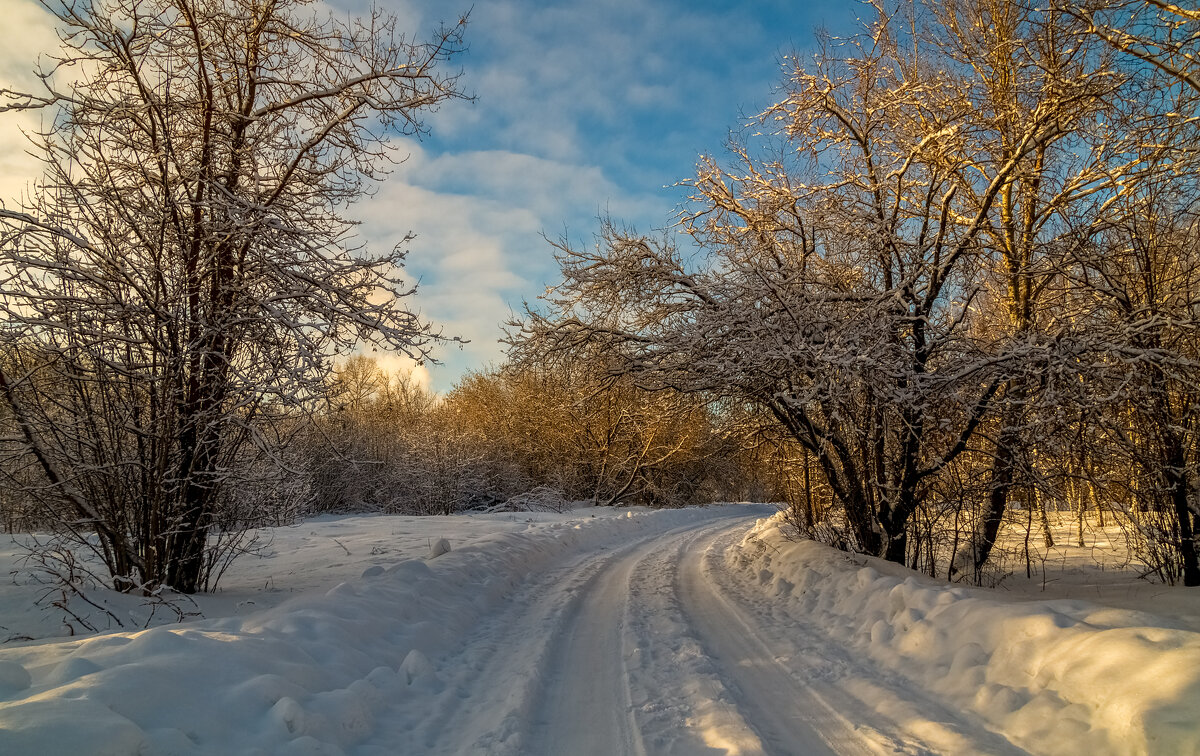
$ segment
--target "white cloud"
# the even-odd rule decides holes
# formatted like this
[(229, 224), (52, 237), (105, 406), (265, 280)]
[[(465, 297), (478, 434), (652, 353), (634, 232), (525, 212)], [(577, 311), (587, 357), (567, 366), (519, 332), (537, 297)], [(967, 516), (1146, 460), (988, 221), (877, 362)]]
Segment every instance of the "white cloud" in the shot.
[(0, 80), (23, 89), (31, 89), (39, 83), (33, 72), (40, 58), (57, 47), (58, 38), (54, 30), (53, 18), (43, 7), (33, 0), (5, 0), (4, 13), (4, 24), (0, 26)]
[[(436, 388), (444, 390), (463, 370), (502, 358), (499, 324), (557, 277), (551, 248), (540, 236), (568, 233), (573, 241), (588, 242), (597, 215), (609, 214), (643, 228), (668, 222), (678, 194), (655, 187), (685, 176), (698, 150), (718, 148), (725, 125), (737, 120), (728, 103), (748, 79), (756, 82), (745, 97), (760, 98), (768, 93), (747, 69), (752, 58), (759, 72), (773, 54), (753, 16), (734, 6), (722, 11), (674, 2), (551, 0), (491, 0), (474, 6), (466, 43), (473, 49), (449, 65), (465, 67), (464, 85), (478, 95), (476, 103), (452, 102), (427, 118), (434, 137), (429, 148), (407, 139), (398, 146), (411, 157), (348, 214), (363, 220), (361, 235), (377, 249), (388, 248), (408, 232), (415, 232), (406, 273), (422, 283), (411, 305), (452, 334), (471, 340), (460, 349), (450, 344), (438, 352), (448, 366), (429, 370)], [(23, 82), (39, 51), (51, 47), (55, 38), (35, 0), (5, 0), (7, 24), (0, 28), (0, 78)], [(441, 19), (451, 22), (472, 3), (448, 4), (443, 0), (396, 0), (387, 4), (411, 39), (427, 39)], [(22, 157), (14, 118), (0, 116), (0, 197), (12, 198), (36, 171), (36, 164)], [(325, 0), (319, 7), (342, 17), (370, 12), (369, 0)], [(707, 121), (714, 102), (720, 110), (718, 125), (698, 130), (696, 124)]]
[[(638, 132), (640, 119), (650, 116), (662, 131), (693, 131), (701, 119), (718, 134), (716, 143), (698, 144), (695, 149), (719, 146), (723, 125), (733, 125), (738, 113), (728, 102), (758, 101), (768, 94), (762, 71), (773, 77), (775, 48), (767, 40), (780, 31), (764, 29), (757, 15), (736, 4), (727, 8), (699, 7), (683, 1), (646, 3), (638, 0), (538, 0), (496, 0), (475, 6), (467, 34), (472, 50), (464, 60), (467, 86), (479, 96), (476, 106), (450, 105), (429, 120), (437, 134), (456, 136), (485, 128), (490, 145), (566, 162), (610, 165), (628, 157), (618, 154), (597, 154), (597, 150), (610, 150), (633, 131), (646, 148), (661, 134)], [(426, 15), (445, 11), (444, 0), (425, 0)]]
[(361, 234), (374, 248), (386, 248), (412, 230), (418, 237), (410, 246), (407, 271), (421, 280), (413, 305), (447, 334), (470, 340), (466, 345), (446, 345), (435, 355), (447, 364), (430, 368), (436, 389), (445, 390), (465, 368), (500, 362), (504, 351), (501, 326), (524, 299), (534, 297), (556, 273), (551, 247), (542, 237), (571, 219), (590, 230), (597, 213), (612, 205), (614, 214), (642, 212), (649, 206), (666, 204), (653, 198), (627, 196), (595, 166), (577, 165), (505, 151), (479, 151), (431, 156), (418, 143), (404, 141), (399, 148), (410, 155), (371, 197), (352, 209), (351, 214), (362, 220)]
[[(33, 0), (7, 0), (4, 4), (4, 21), (0, 25), (0, 87), (30, 93), (41, 93), (41, 83), (33, 73), (40, 56), (44, 59), (46, 52), (57, 48), (58, 42), (51, 16)], [(42, 115), (36, 112), (0, 112), (0, 201), (12, 207), (41, 173), (39, 161), (26, 153), (30, 145), (22, 132), (33, 133), (42, 125)]]
[(418, 385), (431, 390), (431, 375), (427, 366), (419, 363), (405, 355), (392, 352), (367, 353), (375, 359), (377, 364), (384, 372), (393, 375), (405, 376)]

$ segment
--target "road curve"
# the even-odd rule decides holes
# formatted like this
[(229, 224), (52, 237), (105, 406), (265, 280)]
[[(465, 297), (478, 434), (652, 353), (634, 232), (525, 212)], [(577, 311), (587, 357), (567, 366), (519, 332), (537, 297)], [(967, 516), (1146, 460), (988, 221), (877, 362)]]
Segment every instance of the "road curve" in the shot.
[(573, 556), (517, 585), (505, 609), (480, 622), (458, 650), (435, 662), (437, 678), (422, 695), (395, 704), (425, 707), (423, 722), (416, 730), (392, 731), (384, 724), (359, 753), (470, 754), (548, 756), (667, 756), (701, 754), (1016, 754), (1023, 753), (962, 714), (931, 701), (899, 679), (891, 679), (859, 660), (804, 619), (783, 614), (746, 576), (726, 565), (725, 555), (755, 519), (737, 508), (713, 508), (711, 518), (670, 530), (649, 532), (629, 542)]

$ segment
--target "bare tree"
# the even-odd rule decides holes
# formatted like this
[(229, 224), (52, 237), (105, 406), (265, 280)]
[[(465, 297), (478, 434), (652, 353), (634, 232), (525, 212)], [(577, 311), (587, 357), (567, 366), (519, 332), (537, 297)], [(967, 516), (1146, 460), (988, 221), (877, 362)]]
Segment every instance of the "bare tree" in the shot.
[[(1021, 0), (949, 0), (943, 3), (928, 3), (927, 27), (918, 34), (926, 46), (937, 50), (939, 63), (957, 74), (973, 113), (962, 129), (964, 148), (973, 170), (958, 172), (959, 191), (971, 213), (962, 219), (970, 223), (986, 205), (980, 242), (992, 259), (985, 272), (997, 317), (988, 318), (994, 336), (1037, 350), (1062, 334), (1062, 313), (1039, 305), (1044, 291), (1056, 282), (1064, 247), (1062, 239), (1073, 234), (1072, 218), (1100, 213), (1120, 183), (1141, 169), (1141, 157), (1114, 149), (1113, 126), (1121, 114), (1114, 101), (1125, 77), (1111, 66), (1107, 47), (1090, 38), (1071, 15)], [(1009, 375), (997, 396), (998, 421), (994, 430), (989, 494), (973, 538), (966, 542), (954, 566), (979, 570), (989, 557), (1011, 495), (1019, 491), (1028, 505), (1040, 503), (1034, 462), (1038, 442), (1025, 426), (1032, 422), (1044, 372), (1042, 368)]]
[(1173, 153), (1154, 175), (1120, 197), (1102, 223), (1093, 224), (1072, 252), (1076, 262), (1072, 283), (1092, 298), (1080, 339), (1089, 345), (1092, 389), (1078, 400), (1092, 411), (1091, 427), (1092, 455), (1112, 470), (1102, 493), (1136, 530), (1138, 555), (1167, 582), (1200, 585), (1200, 554), (1196, 543), (1200, 523), (1200, 397), (1197, 367), (1200, 362), (1200, 224), (1194, 183), (1177, 181)]
[(628, 376), (613, 381), (596, 358), (542, 360), (543, 355), (523, 344), (512, 356), (529, 355), (529, 360), (511, 362), (503, 370), (469, 375), (446, 397), (444, 411), (478, 434), (483, 453), (499, 480), (507, 477), (508, 485), (553, 487), (567, 497), (607, 506), (630, 503), (654, 506), (674, 506), (712, 500), (728, 491), (738, 478), (722, 458), (728, 451), (705, 397), (670, 391), (650, 392), (636, 388)]
[(1196, 395), (1196, 206), (1200, 153), (1200, 10), (1161, 0), (1055, 0), (1052, 7), (1079, 20), (1084, 32), (1117, 52), (1131, 80), (1117, 101), (1130, 113), (1123, 123), (1126, 132), (1114, 140), (1118, 150), (1141, 159), (1146, 169), (1112, 193), (1101, 215), (1071, 218), (1075, 228), (1069, 280), (1076, 290), (1096, 298), (1086, 320), (1090, 332), (1083, 336), (1095, 347), (1095, 375), (1108, 389), (1080, 399), (1093, 412), (1094, 453), (1103, 468), (1115, 470), (1101, 494), (1113, 508), (1123, 511), (1134, 525), (1150, 568), (1168, 581), (1200, 586), (1197, 530), (1200, 525), (1200, 461), (1195, 429), (1200, 400)]
[[(810, 456), (845, 515), (847, 544), (904, 562), (908, 525), (949, 465), (992, 434), (997, 512), (1002, 513), (1021, 449), (1020, 414), (1054, 350), (1034, 327), (1038, 293), (1057, 273), (1044, 259), (1068, 228), (1060, 216), (1114, 186), (1123, 173), (1085, 138), (1115, 80), (1075, 22), (1021, 3), (980, 1), (875, 7), (876, 19), (855, 39), (828, 42), (812, 64), (790, 63), (783, 100), (764, 112), (756, 125), (778, 137), (734, 143), (732, 166), (704, 158), (682, 224), (702, 255), (608, 225), (595, 251), (560, 245), (565, 282), (552, 296), (549, 313), (530, 312), (528, 336), (559, 349), (591, 348), (611, 352), (611, 369), (647, 386), (712, 392), (764, 406)], [(982, 541), (993, 540), (999, 516), (985, 518)]]
[[(892, 19), (881, 11), (873, 24), (843, 51), (825, 51), (810, 71), (797, 62), (785, 82), (786, 98), (762, 114), (762, 124), (778, 124), (784, 141), (761, 158), (748, 146), (734, 146), (735, 166), (728, 169), (708, 158), (701, 165), (685, 226), (709, 257), (707, 265), (689, 266), (685, 253), (667, 241), (640, 237), (609, 226), (595, 252), (561, 247), (566, 282), (556, 293), (550, 316), (530, 313), (529, 334), (565, 349), (582, 342), (604, 342), (617, 359), (613, 368), (648, 386), (668, 386), (755, 402), (770, 412), (815, 459), (846, 515), (849, 543), (861, 550), (905, 561), (907, 521), (928, 491), (929, 480), (966, 448), (1001, 384), (995, 368), (1005, 361), (974, 344), (965, 327), (975, 295), (978, 240), (992, 203), (1018, 160), (1000, 166), (979, 208), (967, 208), (958, 196), (957, 173), (968, 168), (960, 132), (971, 112), (961, 85), (902, 45)], [(1033, 124), (1021, 145), (1027, 150), (1039, 124)]]
[(41, 72), (44, 93), (2, 92), (8, 109), (45, 108), (53, 123), (30, 141), (44, 164), (44, 177), (21, 209), (0, 210), (0, 309), (7, 321), (5, 340), (23, 358), (0, 374), (0, 388), (55, 499), (66, 505), (59, 521), (83, 544), (96, 543), (118, 588), (169, 586), (186, 593), (204, 588), (209, 540), (222, 502), (238, 496), (238, 477), (262, 475), (250, 449), (273, 455), (270, 436), (320, 397), (331, 353), (368, 339), (421, 358), (436, 334), (402, 303), (411, 290), (398, 273), (403, 250), (374, 257), (355, 247), (345, 210), (381, 172), (389, 156), (389, 134), (420, 132), (420, 115), (458, 92), (456, 75), (443, 65), (459, 49), (464, 21), (419, 43), (398, 32), (395, 18), (380, 13), (350, 21), (323, 20), (297, 0), (103, 0), (63, 4), (45, 0), (60, 25), (63, 48), (52, 69)]
[(1127, 54), (1173, 77), (1196, 93), (1200, 93), (1200, 10), (1164, 0), (1086, 0), (1080, 1), (1056, 0), (1051, 5), (1085, 22), (1087, 31), (1103, 40), (1115, 49)]

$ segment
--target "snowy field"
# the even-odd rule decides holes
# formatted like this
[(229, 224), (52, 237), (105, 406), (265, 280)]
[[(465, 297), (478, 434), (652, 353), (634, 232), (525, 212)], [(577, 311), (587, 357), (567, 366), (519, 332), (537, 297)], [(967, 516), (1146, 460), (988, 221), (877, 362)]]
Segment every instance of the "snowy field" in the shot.
[[(785, 538), (765, 505), (730, 506), (666, 511), (582, 509), (570, 513), (433, 517), (334, 516), (275, 530), (261, 556), (237, 561), (218, 591), (185, 608), (204, 617), (141, 629), (152, 608), (140, 600), (93, 589), (94, 608), (72, 600), (71, 611), (108, 632), (64, 637), (83, 628), (61, 611), (30, 606), (46, 589), (13, 564), (22, 552), (13, 544), (1, 555), (15, 572), (0, 591), (0, 624), (9, 642), (0, 647), (0, 754), (647, 754), (1195, 754), (1200, 746), (1200, 596), (1138, 580), (1135, 567), (1098, 569), (1119, 560), (1116, 532), (1088, 531), (1084, 547), (1062, 546), (1039, 555), (1033, 578), (1021, 570), (990, 590), (945, 585), (883, 562)], [(1075, 543), (1067, 522), (1058, 534), (1059, 544)], [(173, 618), (157, 607), (152, 625)], [(442, 537), (452, 549), (433, 558)]]

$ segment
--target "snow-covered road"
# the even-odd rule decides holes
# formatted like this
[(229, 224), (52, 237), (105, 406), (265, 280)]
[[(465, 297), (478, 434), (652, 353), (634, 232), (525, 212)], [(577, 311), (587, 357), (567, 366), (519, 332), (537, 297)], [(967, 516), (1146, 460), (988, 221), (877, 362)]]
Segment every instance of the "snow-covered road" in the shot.
[[(684, 754), (873, 754), (877, 753), (1002, 754), (1023, 753), (959, 713), (945, 711), (897, 680), (885, 680), (817, 629), (777, 615), (769, 602), (748, 600), (759, 593), (726, 568), (721, 555), (740, 539), (754, 518), (722, 515), (647, 535), (618, 548), (604, 547), (573, 555), (520, 585), (503, 611), (491, 615), (437, 664), (438, 691), (426, 701), (429, 713), (414, 730), (410, 712), (392, 719), (400, 726), (389, 729), (387, 716), (365, 750), (439, 754), (531, 754), (589, 756)], [(896, 718), (871, 710), (847, 688), (865, 685), (871, 702), (890, 702)]]
[[(351, 517), (320, 520), (277, 532), (276, 548), (259, 562), (249, 561), (207, 620), (0, 647), (0, 754), (93, 754), (97, 756), (366, 756), (478, 754), (501, 756), (661, 756), (721, 754), (1130, 754), (1200, 753), (1200, 633), (1188, 621), (1075, 600), (1002, 600), (1000, 594), (924, 578), (895, 565), (788, 538), (770, 506), (732, 505), (681, 510), (635, 511), (584, 508), (572, 512), (423, 518)], [(428, 546), (444, 536), (454, 544), (450, 553), (431, 556)]]

